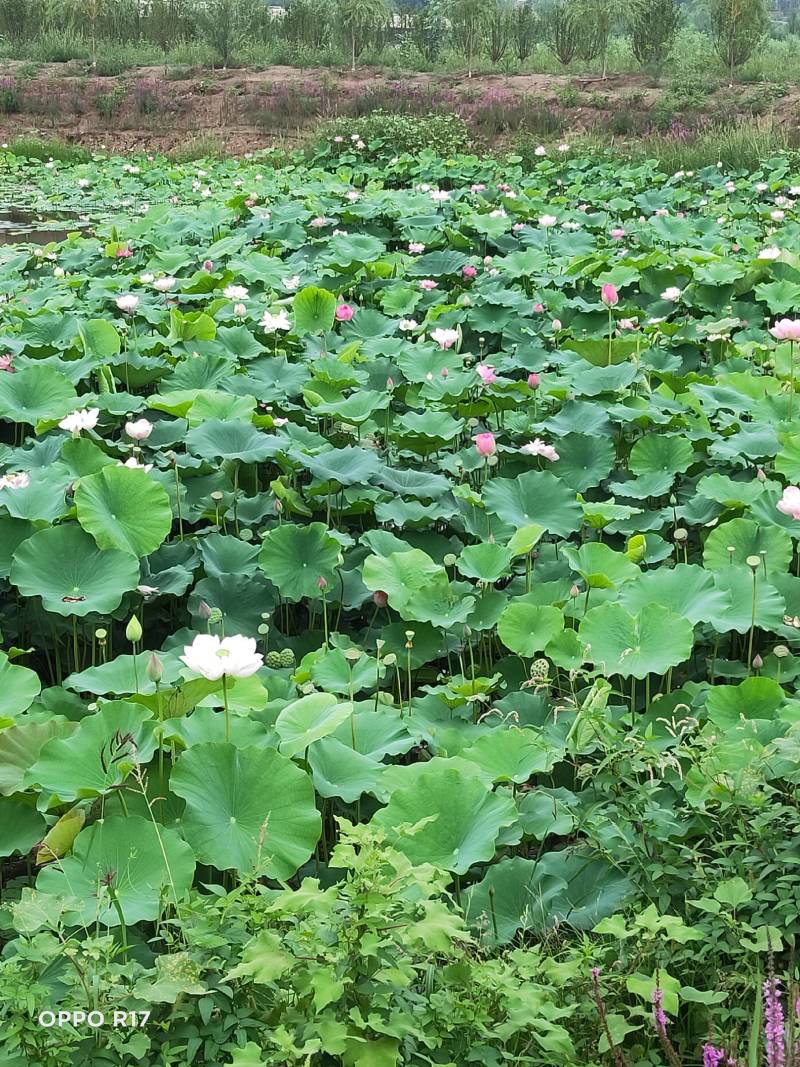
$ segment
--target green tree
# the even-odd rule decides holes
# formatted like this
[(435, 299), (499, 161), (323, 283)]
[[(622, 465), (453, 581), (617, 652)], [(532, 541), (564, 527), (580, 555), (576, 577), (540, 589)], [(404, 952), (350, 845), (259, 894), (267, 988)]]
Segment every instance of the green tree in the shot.
[(633, 53), (639, 63), (643, 66), (661, 66), (670, 56), (681, 21), (681, 12), (676, 0), (633, 0), (628, 15), (628, 25)]
[(486, 19), (489, 56), (493, 64), (498, 64), (504, 57), (511, 43), (514, 30), (514, 8), (512, 0), (490, 0), (487, 6), (487, 15)]
[(579, 23), (581, 40), (577, 52), (583, 58), (589, 61), (601, 56), (602, 66), (602, 78), (606, 79), (608, 56), (608, 48), (612, 32), (615, 26), (622, 18), (625, 8), (624, 0), (573, 0)]
[(732, 78), (736, 68), (742, 65), (760, 50), (770, 29), (770, 18), (766, 0), (710, 0), (710, 23), (712, 40), (717, 54)]
[(523, 0), (515, 5), (514, 12), (514, 24), (513, 28), (514, 46), (519, 63), (524, 63), (530, 56), (534, 50), (539, 21), (538, 16), (534, 8), (533, 0)]
[(170, 50), (182, 37), (187, 36), (193, 29), (191, 0), (152, 0), (144, 24), (144, 29), (148, 38), (156, 43), (164, 53)]
[(484, 44), (487, 19), (487, 10), (484, 0), (451, 0), (448, 10), (448, 16), (451, 24), (454, 43), (465, 59), (468, 67), (468, 76), (472, 75), (472, 62), (475, 56), (479, 54)]
[(329, 0), (289, 0), (281, 25), (282, 32), (290, 42), (305, 45), (313, 51), (321, 50), (330, 39), (330, 28), (334, 21), (336, 13), (334, 6)]
[(356, 70), (356, 61), (366, 47), (379, 41), (389, 22), (391, 13), (387, 0), (343, 0), (338, 6), (339, 25), (346, 40), (351, 57), (351, 69)]
[(443, 0), (428, 0), (427, 3), (410, 5), (405, 15), (408, 36), (425, 60), (430, 63), (434, 62), (441, 52), (449, 31), (449, 27)]
[(45, 8), (40, 0), (0, 0), (0, 35), (16, 42), (27, 40), (34, 36), (41, 25)]
[(263, 30), (268, 13), (262, 0), (205, 0), (195, 6), (195, 20), (201, 35), (218, 56), (225, 67), (239, 49), (248, 40), (260, 34)]
[(568, 66), (580, 51), (585, 44), (585, 38), (581, 5), (573, 0), (557, 0), (546, 12), (543, 19), (543, 36), (545, 43), (563, 66)]

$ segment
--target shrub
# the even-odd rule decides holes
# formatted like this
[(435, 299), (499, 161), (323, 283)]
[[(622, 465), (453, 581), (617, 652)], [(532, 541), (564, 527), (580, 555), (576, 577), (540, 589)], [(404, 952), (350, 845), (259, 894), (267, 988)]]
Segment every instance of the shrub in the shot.
[[(358, 152), (361, 158), (372, 160), (389, 158), (402, 153), (416, 153), (423, 149), (445, 156), (467, 150), (471, 143), (469, 128), (464, 120), (453, 114), (440, 115), (432, 114), (422, 117), (394, 114), (378, 110), (367, 116), (357, 119), (338, 120), (323, 129), (321, 141), (316, 144), (316, 156), (338, 155), (352, 151), (352, 136), (356, 133), (366, 147)], [(336, 135), (344, 139), (340, 143), (333, 142)]]

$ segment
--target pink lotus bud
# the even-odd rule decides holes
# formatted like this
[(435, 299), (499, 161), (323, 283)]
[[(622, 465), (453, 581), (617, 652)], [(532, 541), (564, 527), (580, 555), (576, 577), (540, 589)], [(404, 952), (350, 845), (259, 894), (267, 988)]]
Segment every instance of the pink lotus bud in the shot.
[(324, 576), (319, 576), (317, 583), (317, 585), (320, 591), (324, 591), (327, 587), (328, 583)]
[(394, 383), (392, 378), (388, 376), (387, 380), (386, 387), (388, 391), (392, 391), (394, 388)]
[(527, 383), (529, 387), (534, 390), (538, 389), (540, 386), (540, 378), (536, 372), (531, 372), (527, 379)]
[(462, 276), (466, 279), (474, 279), (477, 274), (477, 270), (474, 266), (467, 264), (462, 269)]
[(561, 320), (557, 319), (553, 319), (552, 323), (552, 327), (553, 331), (560, 331), (562, 328), (562, 324)]
[(202, 269), (206, 272), (210, 273), (213, 269), (213, 263), (211, 259), (206, 259), (202, 265)]
[(377, 608), (385, 608), (388, 603), (388, 595), (385, 591), (377, 590), (372, 594), (372, 599)]
[(544, 312), (545, 308), (542, 303), (537, 302), (533, 306), (533, 312), (536, 314), (540, 314)]
[(336, 320), (340, 322), (348, 322), (352, 320), (356, 310), (349, 304), (342, 304), (337, 306), (335, 314)]
[(607, 283), (601, 287), (601, 298), (603, 303), (608, 307), (615, 307), (619, 302), (619, 295), (616, 287), (613, 284)]
[(763, 665), (763, 659), (757, 652), (752, 661), (752, 666), (755, 670), (759, 670)]
[(476, 435), (474, 438), (476, 450), (481, 456), (490, 456), (495, 454), (496, 450), (496, 443), (492, 432), (485, 432)]

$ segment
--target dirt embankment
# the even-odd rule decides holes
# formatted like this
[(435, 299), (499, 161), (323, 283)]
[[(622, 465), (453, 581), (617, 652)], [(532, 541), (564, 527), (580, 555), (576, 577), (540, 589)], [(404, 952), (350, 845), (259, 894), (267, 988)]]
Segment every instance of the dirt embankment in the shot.
[(158, 67), (142, 68), (114, 77), (97, 77), (70, 64), (32, 65), (9, 62), (0, 65), (0, 139), (31, 135), (125, 151), (170, 150), (197, 139), (213, 140), (219, 147), (237, 153), (277, 144), (297, 145), (324, 119), (362, 115), (378, 107), (415, 114), (444, 110), (455, 111), (469, 121), (478, 136), (490, 142), (524, 129), (543, 139), (579, 129), (632, 137), (656, 129), (689, 129), (738, 117), (771, 116), (797, 130), (800, 119), (800, 89), (764, 85), (677, 88), (673, 85), (655, 86), (647, 76), (626, 75), (607, 78), (541, 75), (482, 75), (473, 77), (366, 69), (353, 72), (323, 68), (301, 69), (280, 66), (258, 71), (248, 69), (179, 71)]

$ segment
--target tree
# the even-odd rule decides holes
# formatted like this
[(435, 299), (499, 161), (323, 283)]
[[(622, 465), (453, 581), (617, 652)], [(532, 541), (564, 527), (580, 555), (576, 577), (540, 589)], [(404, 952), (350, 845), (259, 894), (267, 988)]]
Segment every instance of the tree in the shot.
[(202, 4), (197, 5), (195, 9), (195, 18), (199, 31), (226, 67), (243, 43), (263, 27), (266, 11), (262, 0), (205, 0)]
[(428, 0), (427, 4), (406, 4), (403, 9), (407, 36), (428, 63), (433, 63), (440, 54), (448, 33), (449, 28), (443, 0)]
[(22, 41), (32, 37), (41, 26), (43, 13), (43, 5), (41, 0), (0, 0), (0, 35), (9, 38), (14, 41)]
[(468, 76), (472, 75), (472, 60), (480, 52), (484, 39), (487, 17), (487, 12), (484, 0), (451, 0), (448, 11), (454, 43), (464, 56), (468, 69)]
[(733, 78), (735, 69), (743, 64), (761, 49), (770, 28), (770, 19), (766, 0), (710, 0), (710, 21), (712, 41), (718, 56)]
[(319, 51), (330, 39), (330, 27), (334, 23), (336, 12), (328, 0), (289, 0), (281, 25), (282, 30), (288, 40), (296, 44), (303, 44), (313, 51)]
[(607, 72), (608, 45), (613, 28), (624, 12), (623, 0), (574, 0), (580, 27), (580, 42), (577, 52), (583, 58), (589, 60), (602, 56), (602, 76), (604, 80)]
[(557, 0), (546, 13), (543, 20), (543, 35), (546, 44), (563, 66), (568, 66), (579, 52), (584, 40), (584, 32), (579, 4), (568, 0)]
[(514, 24), (514, 11), (511, 0), (490, 0), (487, 9), (487, 30), (489, 54), (492, 64), (498, 64), (504, 57), (511, 42)]
[(514, 46), (519, 62), (524, 63), (532, 53), (534, 49), (539, 20), (533, 5), (533, 0), (523, 0), (517, 3), (514, 10), (514, 22), (513, 26)]
[(145, 31), (148, 37), (157, 44), (164, 53), (168, 52), (183, 36), (187, 34), (191, 26), (191, 0), (152, 0), (145, 21)]
[(628, 23), (633, 53), (639, 63), (643, 66), (660, 66), (669, 59), (681, 21), (681, 13), (676, 0), (633, 0), (629, 14)]
[(356, 70), (356, 60), (368, 44), (375, 42), (385, 29), (391, 16), (387, 0), (342, 0), (338, 8), (340, 26), (348, 45), (352, 63), (351, 69)]

